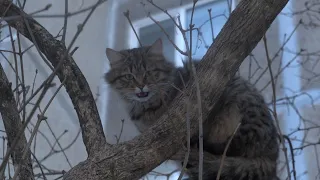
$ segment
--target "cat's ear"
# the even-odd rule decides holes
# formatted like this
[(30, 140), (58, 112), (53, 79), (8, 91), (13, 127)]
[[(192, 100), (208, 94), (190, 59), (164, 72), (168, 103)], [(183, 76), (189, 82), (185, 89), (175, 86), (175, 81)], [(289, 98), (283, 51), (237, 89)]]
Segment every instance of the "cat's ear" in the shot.
[(163, 55), (163, 47), (161, 38), (158, 39), (153, 43), (148, 51), (148, 53), (154, 54), (157, 55)]
[(111, 65), (112, 64), (119, 62), (122, 58), (123, 59), (124, 56), (119, 52), (114, 50), (110, 48), (107, 48), (106, 51), (106, 55)]

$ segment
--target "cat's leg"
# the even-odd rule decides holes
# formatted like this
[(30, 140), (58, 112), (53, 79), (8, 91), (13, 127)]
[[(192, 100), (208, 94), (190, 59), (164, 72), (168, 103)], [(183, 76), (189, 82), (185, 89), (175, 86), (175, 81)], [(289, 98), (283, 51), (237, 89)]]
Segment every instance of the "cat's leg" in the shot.
[[(203, 171), (202, 180), (215, 180), (220, 172), (220, 180), (280, 180), (276, 175), (276, 162), (268, 158), (262, 157), (251, 158), (237, 157), (229, 157), (227, 156), (223, 157), (220, 155), (214, 155), (204, 151), (203, 158)], [(186, 172), (189, 176), (189, 180), (194, 180), (198, 179), (199, 169), (199, 152), (196, 150), (190, 152), (188, 163), (188, 167)], [(223, 165), (220, 171), (221, 160), (223, 161)]]
[[(190, 149), (189, 154), (188, 154), (187, 153), (187, 150), (183, 148), (170, 158), (170, 160), (174, 160), (180, 163), (181, 170), (183, 168), (183, 164), (186, 157), (186, 155), (188, 155), (188, 160), (186, 166), (186, 168), (184, 172), (184, 175), (189, 177), (182, 179), (185, 180), (197, 180), (199, 176), (195, 176), (194, 172), (190, 171), (189, 169), (193, 170), (195, 167), (197, 170), (198, 166), (199, 162), (198, 163), (199, 153), (197, 145), (198, 144), (194, 144)], [(204, 161), (213, 161), (219, 159), (219, 156), (215, 156), (205, 151), (203, 152), (204, 156)], [(210, 171), (212, 170), (206, 169), (204, 170), (206, 171)]]

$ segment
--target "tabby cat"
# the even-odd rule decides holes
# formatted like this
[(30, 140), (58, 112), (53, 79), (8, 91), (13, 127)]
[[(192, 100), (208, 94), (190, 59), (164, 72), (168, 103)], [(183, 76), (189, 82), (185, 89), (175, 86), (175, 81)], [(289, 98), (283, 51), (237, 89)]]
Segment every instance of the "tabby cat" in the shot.
[[(218, 172), (222, 155), (228, 141), (238, 124), (242, 122), (233, 138), (227, 152), (220, 178), (222, 180), (268, 180), (277, 179), (276, 172), (276, 161), (278, 157), (278, 137), (276, 129), (273, 123), (273, 119), (263, 98), (253, 86), (240, 77), (235, 76), (230, 80), (219, 101), (219, 106), (205, 123), (204, 128), (204, 142), (205, 160), (207, 152), (217, 158), (204, 161), (203, 180), (215, 180)], [(110, 71), (105, 74), (106, 82), (110, 84), (112, 88), (118, 92), (125, 101), (131, 118), (140, 132), (144, 132), (148, 127), (152, 126), (161, 115), (166, 111), (168, 106), (180, 91), (176, 88), (184, 89), (179, 72), (183, 75), (184, 80), (187, 81), (190, 74), (187, 67), (177, 68), (164, 57), (162, 43), (160, 38), (150, 46), (117, 51), (109, 48), (106, 49), (106, 55), (110, 62)], [(190, 162), (187, 168), (187, 173), (191, 179), (197, 179), (198, 173), (197, 160), (190, 157)], [(197, 143), (197, 136), (193, 138), (193, 142)]]

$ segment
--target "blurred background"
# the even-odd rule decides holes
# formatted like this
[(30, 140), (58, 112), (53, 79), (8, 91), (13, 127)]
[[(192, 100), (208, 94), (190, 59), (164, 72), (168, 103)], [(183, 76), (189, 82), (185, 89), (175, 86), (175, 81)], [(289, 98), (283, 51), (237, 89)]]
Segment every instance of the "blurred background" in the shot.
[[(292, 150), (295, 160), (295, 168), (298, 179), (307, 180), (320, 179), (319, 175), (320, 169), (318, 153), (320, 118), (320, 55), (320, 0), (290, 0), (287, 6), (276, 19), (266, 33), (268, 53), (270, 58), (273, 77), (276, 83), (273, 89), (266, 54), (266, 46), (262, 40), (241, 65), (238, 73), (255, 85), (263, 94), (272, 111), (276, 107), (282, 133), (290, 138), (293, 146)], [(186, 57), (180, 54), (171, 43), (173, 43), (182, 50), (186, 50), (183, 36), (179, 28), (188, 29), (190, 23), (193, 0), (109, 0), (99, 4), (72, 47), (78, 47), (73, 56), (75, 61), (85, 76), (95, 97), (106, 136), (109, 143), (114, 143), (128, 141), (139, 134), (129, 117), (118, 94), (105, 83), (103, 76), (109, 69), (109, 63), (105, 53), (106, 47), (118, 50), (139, 47), (138, 39), (123, 12), (129, 11), (129, 19), (143, 45), (152, 44), (157, 38), (162, 38), (166, 58), (177, 66), (181, 66)], [(47, 120), (41, 124), (31, 147), (33, 153), (34, 167), (37, 178), (41, 178), (39, 165), (48, 173), (47, 179), (55, 179), (61, 177), (63, 173), (85, 159), (87, 155), (82, 141), (79, 123), (74, 108), (66, 91), (62, 88), (46, 112)], [(233, 10), (241, 0), (199, 0), (194, 10), (193, 21), (195, 28), (192, 38), (193, 60), (199, 61), (217, 36)], [(61, 40), (61, 31), (64, 25), (65, 0), (28, 0), (25, 4), (24, 11), (30, 14), (54, 36)], [(49, 76), (52, 71), (42, 59), (36, 47), (28, 40), (21, 35), (20, 43), (23, 53), (25, 86), (29, 88), (27, 93), (28, 97)], [(18, 48), (16, 31), (12, 28), (11, 33), (5, 22), (1, 21), (0, 61), (9, 79), (13, 84), (13, 89), (17, 86), (16, 82), (15, 59), (12, 47)], [(66, 33), (66, 45), (70, 44), (77, 31), (78, 25), (83, 22), (89, 11), (99, 1), (69, 0), (68, 5), (69, 14)], [(175, 162), (168, 161), (164, 163), (144, 178), (153, 179), (177, 179), (179, 173)], [(53, 87), (49, 89), (47, 95), (41, 103), (37, 113), (45, 106), (60, 84), (59, 78), (55, 78)], [(0, 145), (0, 158), (7, 150), (6, 134), (1, 120), (0, 125), (0, 135), (2, 139)], [(279, 160), (279, 172), (281, 179), (286, 179), (285, 159), (282, 150)], [(35, 116), (25, 132), (28, 140), (37, 118)], [(8, 178), (15, 173), (12, 167), (7, 169), (6, 173)], [(290, 149), (287, 143), (290, 168), (293, 169)], [(33, 106), (32, 102), (26, 106), (28, 112)], [(175, 23), (179, 19), (182, 27), (178, 27)], [(44, 9), (49, 4), (53, 5), (47, 10), (37, 11)], [(191, 39), (187, 33), (187, 41)], [(36, 157), (41, 165), (35, 161)], [(276, 102), (272, 101), (275, 95)], [(21, 61), (16, 63), (21, 66)]]

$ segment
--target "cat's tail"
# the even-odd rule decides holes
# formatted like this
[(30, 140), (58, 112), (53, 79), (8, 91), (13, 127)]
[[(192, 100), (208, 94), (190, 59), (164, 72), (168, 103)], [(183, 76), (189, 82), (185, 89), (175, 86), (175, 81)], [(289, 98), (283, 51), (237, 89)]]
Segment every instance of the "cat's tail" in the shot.
[[(220, 164), (222, 160), (220, 155), (220, 157), (210, 158), (212, 159), (204, 158), (203, 167), (203, 180), (215, 180), (218, 175), (219, 171), (220, 171), (220, 180), (276, 180), (280, 179), (276, 176), (276, 161), (266, 158), (255, 158), (231, 157), (225, 157), (223, 161), (223, 166), (220, 170)], [(194, 180), (198, 179), (199, 169), (198, 162), (195, 162), (190, 165), (190, 163), (187, 167), (187, 173), (190, 178), (190, 180)]]

